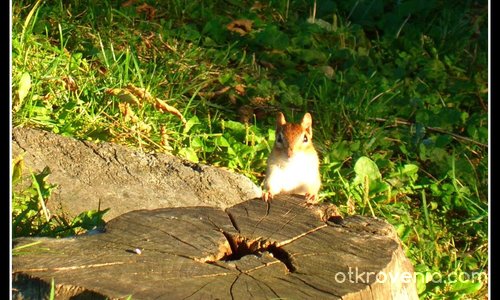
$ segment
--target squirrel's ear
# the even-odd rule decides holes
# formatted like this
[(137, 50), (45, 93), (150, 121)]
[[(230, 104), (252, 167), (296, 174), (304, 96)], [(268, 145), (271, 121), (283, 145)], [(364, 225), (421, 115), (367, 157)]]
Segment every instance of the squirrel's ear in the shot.
[(310, 114), (311, 113), (306, 113), (303, 118), (301, 124), (301, 126), (310, 136), (312, 139), (312, 118)]
[(312, 118), (310, 113), (306, 113), (303, 118), (301, 124), (301, 125), (304, 129), (309, 128), (312, 126)]
[(279, 126), (284, 126), (282, 125), (286, 124), (286, 122), (285, 118), (282, 112), (278, 112), (277, 116), (276, 125)]

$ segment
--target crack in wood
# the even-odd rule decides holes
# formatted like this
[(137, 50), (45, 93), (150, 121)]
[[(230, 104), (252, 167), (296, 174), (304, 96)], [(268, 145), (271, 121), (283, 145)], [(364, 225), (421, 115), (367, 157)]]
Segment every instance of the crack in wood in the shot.
[(249, 269), (245, 271), (244, 272), (244, 273), (249, 274), (253, 272), (257, 271), (263, 268), (265, 268), (271, 266), (275, 264), (282, 263), (281, 261), (277, 260), (269, 262), (267, 262), (263, 263), (263, 264), (253, 268)]
[(270, 203), (268, 202), (266, 202), (267, 206), (266, 210), (266, 214), (260, 218), (253, 228), (253, 231), (251, 232), (252, 236), (258, 228), (261, 223), (266, 219), (269, 214), (270, 210)]
[(315, 285), (310, 283), (303, 279), (297, 276), (294, 276), (294, 278), (298, 280), (307, 286), (313, 289), (326, 294), (330, 296), (334, 296), (339, 298), (341, 299), (343, 298), (339, 295), (333, 293), (329, 291), (322, 289)]
[(275, 258), (282, 262), (286, 267), (288, 271), (292, 273), (296, 272), (296, 268), (292, 263), (292, 256), (286, 251), (279, 247), (274, 243), (270, 245), (267, 249), (273, 256)]
[[(296, 216), (295, 214), (294, 216), (293, 216), (285, 221), (286, 222), (282, 222), (280, 227), (276, 228), (276, 230), (275, 231), (270, 233), (270, 236), (274, 235), (276, 233), (280, 232), (288, 225), (293, 221)], [(290, 210), (286, 212), (283, 216), (283, 217), (289, 214), (292, 210), (291, 208)]]
[[(164, 230), (158, 230), (162, 233), (163, 233), (177, 241), (183, 244), (193, 248), (196, 249), (198, 249), (198, 247), (180, 238), (175, 235), (168, 232)], [(153, 227), (152, 229), (154, 229)]]
[(240, 229), (237, 223), (235, 218), (231, 213), (226, 210), (225, 212), (226, 212), (229, 218), (231, 223), (232, 223), (232, 225), (238, 233), (240, 233)]
[(111, 263), (92, 264), (88, 265), (74, 266), (64, 267), (44, 268), (23, 269), (16, 270), (16, 272), (39, 272), (56, 271), (60, 271), (73, 270), (89, 268), (107, 267), (108, 266), (125, 264), (125, 262), (109, 262)]
[(227, 253), (219, 260), (226, 261), (231, 261), (238, 260), (247, 255), (254, 255), (261, 256), (262, 252), (267, 251), (271, 243), (271, 242), (264, 240), (260, 237), (253, 239), (249, 239), (239, 235), (232, 235), (226, 232), (222, 232), (226, 238), (230, 249), (224, 253)]
[[(251, 275), (249, 274), (245, 274), (248, 276), (253, 279), (257, 282), (261, 283), (266, 287), (278, 298), (283, 298), (281, 297), (280, 297), (278, 293), (267, 283), (261, 280), (259, 280)], [(259, 286), (260, 288), (260, 285)]]
[[(198, 293), (204, 289), (208, 286), (213, 283), (212, 280), (211, 282), (207, 282), (207, 283), (203, 285), (199, 288), (189, 295), (181, 299), (188, 299), (193, 297)], [(159, 297), (156, 299), (163, 299), (163, 297)], [(212, 276), (205, 276), (205, 278), (208, 277), (212, 277)], [(165, 297), (168, 298), (170, 297)], [(199, 276), (198, 278), (200, 278)], [(174, 279), (175, 281), (175, 278)]]
[[(154, 232), (156, 231), (166, 235), (180, 243), (198, 250), (199, 248), (195, 245), (183, 240), (175, 235), (165, 230), (161, 229), (145, 224), (137, 222), (134, 220), (128, 220), (129, 223), (134, 225), (136, 227), (134, 228), (141, 227), (149, 229), (149, 231)], [(140, 246), (141, 245), (124, 243), (124, 242), (119, 243), (115, 240), (108, 240), (105, 236), (101, 239), (108, 242), (113, 245), (125, 246), (128, 248), (140, 248), (143, 250), (147, 250), (151, 251), (153, 250), (162, 253), (162, 251), (158, 251), (158, 249), (142, 247)], [(155, 218), (161, 219), (165, 219), (162, 217), (156, 217), (155, 215)], [(125, 251), (131, 251), (135, 253), (135, 252), (129, 249)]]
[[(223, 273), (206, 274), (202, 275), (193, 275), (189, 276), (189, 278), (194, 279), (211, 278), (222, 277), (232, 275), (236, 274), (235, 273), (231, 273), (225, 272)], [(179, 279), (179, 277), (177, 276), (173, 276), (167, 277), (165, 276), (161, 278), (166, 281), (168, 281), (174, 280), (174, 281)]]
[(233, 294), (233, 290), (234, 286), (242, 274), (241, 270), (238, 268), (236, 268), (240, 273), (237, 275), (231, 284), (229, 290), (231, 298), (231, 299), (235, 299), (235, 295)]
[(219, 245), (219, 249), (217, 253), (201, 258), (197, 258), (194, 260), (205, 263), (213, 263), (217, 261), (222, 261), (227, 262), (239, 260), (245, 256), (250, 255), (261, 257), (263, 252), (268, 252), (273, 257), (285, 265), (288, 272), (293, 273), (298, 269), (293, 264), (291, 255), (285, 250), (278, 245), (280, 243), (273, 242), (259, 237), (251, 239), (238, 235), (233, 235), (222, 230), (221, 232), (227, 240)]

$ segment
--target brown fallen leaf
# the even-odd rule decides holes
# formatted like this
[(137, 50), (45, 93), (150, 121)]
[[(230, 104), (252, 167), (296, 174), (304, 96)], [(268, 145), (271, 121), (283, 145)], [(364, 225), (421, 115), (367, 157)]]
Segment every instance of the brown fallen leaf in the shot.
[(212, 98), (217, 97), (225, 93), (231, 89), (231, 87), (230, 86), (227, 86), (223, 87), (219, 90), (212, 92), (213, 91), (205, 92), (199, 92), (198, 95), (203, 96), (201, 97)]
[(184, 125), (186, 124), (186, 120), (178, 110), (174, 107), (157, 98), (152, 96), (147, 90), (143, 88), (139, 88), (129, 83), (125, 88), (110, 88), (105, 90), (105, 93), (118, 97), (122, 101), (119, 105), (120, 110), (124, 116), (126, 121), (130, 120), (136, 122), (137, 118), (133, 113), (128, 104), (133, 104), (139, 106), (145, 101), (149, 102), (154, 103), (154, 107), (158, 110), (162, 112), (167, 112), (174, 115), (179, 118)]
[(106, 67), (98, 62), (96, 61), (92, 61), (90, 64), (92, 70), (96, 70), (100, 75), (106, 75), (108, 71)]
[(78, 86), (75, 80), (70, 76), (66, 76), (61, 79), (64, 81), (66, 89), (73, 92), (78, 90)]
[(145, 47), (149, 49), (153, 47), (154, 47), (154, 41), (156, 37), (156, 34), (153, 32), (152, 31), (149, 35), (141, 34), (140, 37), (142, 42), (145, 46)]
[(241, 123), (249, 124), (252, 119), (254, 112), (253, 108), (248, 105), (242, 105), (238, 110), (239, 115), (239, 119)]
[(270, 97), (264, 97), (256, 96), (250, 99), (250, 104), (254, 106), (264, 106), (268, 104), (271, 100)]
[(138, 118), (133, 111), (130, 106), (129, 103), (123, 102), (118, 104), (119, 109), (123, 117), (125, 122), (129, 122), (135, 123), (139, 120)]
[(347, 212), (350, 216), (351, 215), (355, 213), (355, 203), (354, 201), (350, 196), (347, 201)]
[(126, 89), (117, 88), (113, 88), (113, 89), (110, 88), (105, 90), (105, 93), (111, 95), (118, 97), (122, 102), (125, 102), (139, 106), (141, 106), (141, 103), (137, 97), (128, 90)]
[(147, 101), (153, 102), (154, 98), (146, 89), (137, 87), (129, 83), (125, 88), (121, 88), (105, 89), (105, 93), (118, 97), (122, 102), (125, 102), (139, 106), (141, 106), (142, 102)]
[(134, 2), (137, 2), (137, 0), (129, 0), (121, 4), (122, 7), (127, 7), (132, 5), (136, 3)]
[(161, 125), (160, 128), (160, 145), (164, 147), (165, 149), (169, 151), (173, 150), (173, 149), (170, 145), (168, 141), (168, 135), (167, 133), (164, 125)]
[(253, 10), (257, 11), (261, 11), (264, 7), (264, 5), (258, 1), (255, 1), (251, 8), (250, 7), (250, 11), (254, 11)]
[(184, 125), (186, 124), (186, 121), (183, 115), (174, 107), (169, 105), (163, 101), (157, 98), (155, 100), (155, 108), (159, 110), (159, 111), (171, 113), (172, 114), (179, 118)]
[(236, 92), (241, 96), (244, 96), (246, 93), (246, 89), (245, 91), (246, 86), (242, 84), (237, 84), (235, 87)]
[(229, 100), (231, 104), (236, 104), (238, 99), (237, 98), (233, 93), (230, 93), (228, 96)]
[(128, 84), (126, 87), (127, 91), (128, 90), (134, 95), (140, 98), (141, 99), (149, 101), (153, 99), (153, 97), (146, 89), (137, 87), (131, 84)]
[(235, 32), (243, 36), (249, 33), (252, 29), (253, 21), (246, 19), (238, 19), (240, 20), (235, 20), (231, 22), (227, 25), (227, 29), (230, 31)]
[(133, 131), (139, 132), (148, 136), (152, 129), (152, 126), (142, 121), (138, 121), (138, 122), (133, 125), (132, 125), (130, 129)]
[(150, 20), (154, 19), (156, 13), (156, 9), (153, 7), (145, 3), (136, 8), (136, 12), (139, 14), (144, 12), (146, 16), (147, 19)]
[(49, 103), (54, 97), (55, 96), (51, 93), (49, 93), (41, 97), (42, 101), (45, 103)]

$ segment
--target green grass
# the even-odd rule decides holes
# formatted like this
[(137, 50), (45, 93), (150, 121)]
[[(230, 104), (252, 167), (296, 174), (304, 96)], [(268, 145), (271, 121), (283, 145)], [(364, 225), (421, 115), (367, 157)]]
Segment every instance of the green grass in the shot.
[[(143, 2), (125, 6), (116, 1), (96, 1), (84, 5), (76, 1), (19, 1), (13, 4), (12, 61), (13, 125), (35, 127), (84, 140), (109, 141), (148, 151), (171, 153), (194, 161), (227, 168), (246, 175), (257, 184), (262, 183), (266, 159), (274, 141), (274, 114), (280, 109), (290, 120), (299, 120), (306, 110), (313, 114), (315, 143), (320, 154), (323, 185), (319, 195), (322, 201), (335, 203), (344, 214), (361, 214), (382, 217), (394, 225), (417, 272), (419, 296), (423, 299), (452, 298), (483, 298), (487, 296), (488, 250), (488, 5), (486, 1), (463, 1), (452, 5), (442, 2), (401, 1), (319, 1), (313, 16), (313, 1), (271, 1), (260, 6), (251, 1), (147, 1), (155, 14), (137, 10)], [(39, 203), (50, 196), (50, 192), (41, 197), (13, 198), (13, 221), (23, 224), (23, 213), (41, 221), (23, 235), (48, 234), (59, 225), (43, 225), (43, 207), (26, 203)], [(244, 35), (229, 31), (225, 26), (234, 20), (252, 20), (252, 28)], [(184, 125), (176, 114), (162, 111), (154, 104), (157, 98), (177, 109), (187, 121)], [(114, 95), (108, 91), (129, 92), (135, 87), (147, 90), (152, 97)], [(82, 224), (99, 219), (89, 217)]]
[[(31, 171), (27, 175), (23, 175), (24, 169), (23, 159), (22, 156), (16, 158), (13, 162), (13, 169), (12, 184), (15, 188), (12, 192), (12, 238), (23, 236), (53, 236), (57, 237), (72, 236), (86, 232), (89, 230), (100, 229), (104, 226), (103, 215), (110, 209), (100, 210), (92, 210), (81, 213), (71, 219), (64, 215), (52, 215), (45, 204), (54, 190), (57, 188), (57, 185), (49, 183), (48, 177), (51, 171), (48, 167), (36, 174)], [(18, 253), (13, 249), (13, 256)], [(24, 182), (25, 180), (29, 186)]]

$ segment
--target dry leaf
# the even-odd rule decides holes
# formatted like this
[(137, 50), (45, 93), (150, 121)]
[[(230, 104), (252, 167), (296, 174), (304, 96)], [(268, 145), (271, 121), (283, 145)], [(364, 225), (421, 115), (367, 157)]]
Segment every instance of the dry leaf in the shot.
[(147, 135), (148, 134), (150, 133), (152, 128), (151, 125), (148, 124), (142, 121), (140, 121), (135, 124), (136, 125), (131, 126), (131, 130), (140, 132)]
[(235, 32), (243, 36), (249, 33), (252, 29), (253, 21), (246, 19), (238, 19), (240, 20), (235, 20), (230, 23), (226, 26), (229, 31)]
[(173, 149), (170, 145), (168, 141), (168, 135), (166, 132), (165, 126), (163, 125), (161, 125), (160, 128), (160, 145), (162, 145), (165, 149), (169, 151), (173, 150)]
[(347, 212), (350, 216), (351, 215), (355, 213), (355, 205), (354, 200), (350, 197), (349, 196), (347, 203)]
[(179, 118), (184, 125), (186, 124), (186, 121), (182, 114), (174, 107), (167, 104), (163, 101), (157, 98), (155, 100), (155, 108), (163, 112), (167, 112), (172, 114)]
[(142, 101), (146, 100), (152, 102), (154, 98), (146, 89), (136, 87), (132, 84), (128, 84), (125, 88), (121, 88), (107, 89), (104, 91), (108, 94), (116, 96), (123, 102), (125, 102), (139, 106), (141, 106)]
[(255, 1), (251, 8), (250, 7), (251, 12), (253, 10), (259, 11), (263, 9), (264, 7), (264, 5), (258, 1)]
[(53, 94), (49, 93), (47, 94), (42, 97), (41, 98), (44, 103), (48, 103), (54, 98)]
[(266, 68), (271, 69), (275, 69), (275, 66), (271, 63), (267, 61), (263, 60), (260, 60), (259, 63), (260, 64)]
[(97, 68), (99, 69), (97, 69), (100, 74), (102, 75), (106, 75), (107, 73), (107, 69), (103, 66), (99, 67)]
[(235, 87), (236, 92), (241, 96), (243, 96), (247, 93), (246, 92), (245, 88), (246, 86), (242, 84), (237, 84)]
[(123, 7), (127, 7), (132, 5), (136, 3), (134, 2), (137, 2), (137, 0), (129, 0), (123, 3), (122, 4), (121, 6)]
[(136, 8), (136, 12), (139, 14), (144, 12), (146, 14), (146, 18), (149, 20), (155, 19), (154, 18), (156, 13), (156, 9), (153, 7), (145, 3)]
[(141, 34), (140, 36), (143, 44), (149, 49), (153, 47), (154, 45), (153, 43), (156, 36), (155, 33), (151, 32), (150, 34), (146, 36)]
[(237, 99), (235, 95), (233, 94), (229, 94), (228, 97), (230, 101), (231, 104), (235, 104), (237, 103)]
[(134, 85), (130, 84), (129, 83), (126, 87), (132, 94), (140, 98), (141, 99), (148, 100), (148, 101), (153, 99), (152, 95), (145, 89), (136, 87)]
[(200, 92), (197, 94), (203, 97), (210, 98), (212, 98), (217, 97), (225, 93), (231, 89), (231, 87), (227, 86), (226, 86), (217, 91), (213, 92), (212, 91), (208, 92)]
[[(124, 89), (118, 88), (111, 89), (107, 89), (104, 91), (108, 94), (116, 96), (123, 102), (119, 104), (120, 110), (124, 116), (126, 121), (130, 120), (137, 123), (137, 117), (133, 113), (128, 104), (133, 104), (139, 106), (141, 105), (142, 101), (149, 101), (154, 102), (154, 107), (162, 112), (167, 112), (174, 115), (179, 118), (184, 125), (186, 124), (186, 120), (178, 110), (174, 107), (167, 104), (163, 101), (157, 98), (152, 96), (147, 90), (143, 88), (139, 88), (129, 84)], [(143, 131), (144, 131), (144, 128), (138, 128)]]
[(119, 109), (123, 117), (125, 122), (129, 122), (130, 121), (134, 123), (138, 121), (138, 118), (130, 107), (129, 103), (124, 102), (124, 103), (118, 103)]
[(78, 87), (76, 81), (70, 76), (66, 76), (61, 79), (64, 81), (66, 89), (73, 92), (78, 90)]
[(96, 61), (92, 61), (90, 65), (92, 69), (97, 71), (98, 73), (102, 75), (106, 75), (108, 71), (107, 68), (98, 62)]
[(265, 106), (269, 101), (270, 103), (270, 98), (268, 97), (265, 98), (257, 96), (250, 99), (250, 104), (254, 106)]
[(141, 105), (141, 104), (138, 98), (128, 90), (119, 88), (115, 88), (113, 89), (107, 89), (106, 88), (105, 93), (118, 97), (121, 101), (139, 106)]
[(239, 119), (241, 123), (249, 123), (252, 118), (254, 113), (253, 108), (248, 105), (242, 105), (238, 110), (239, 115)]

